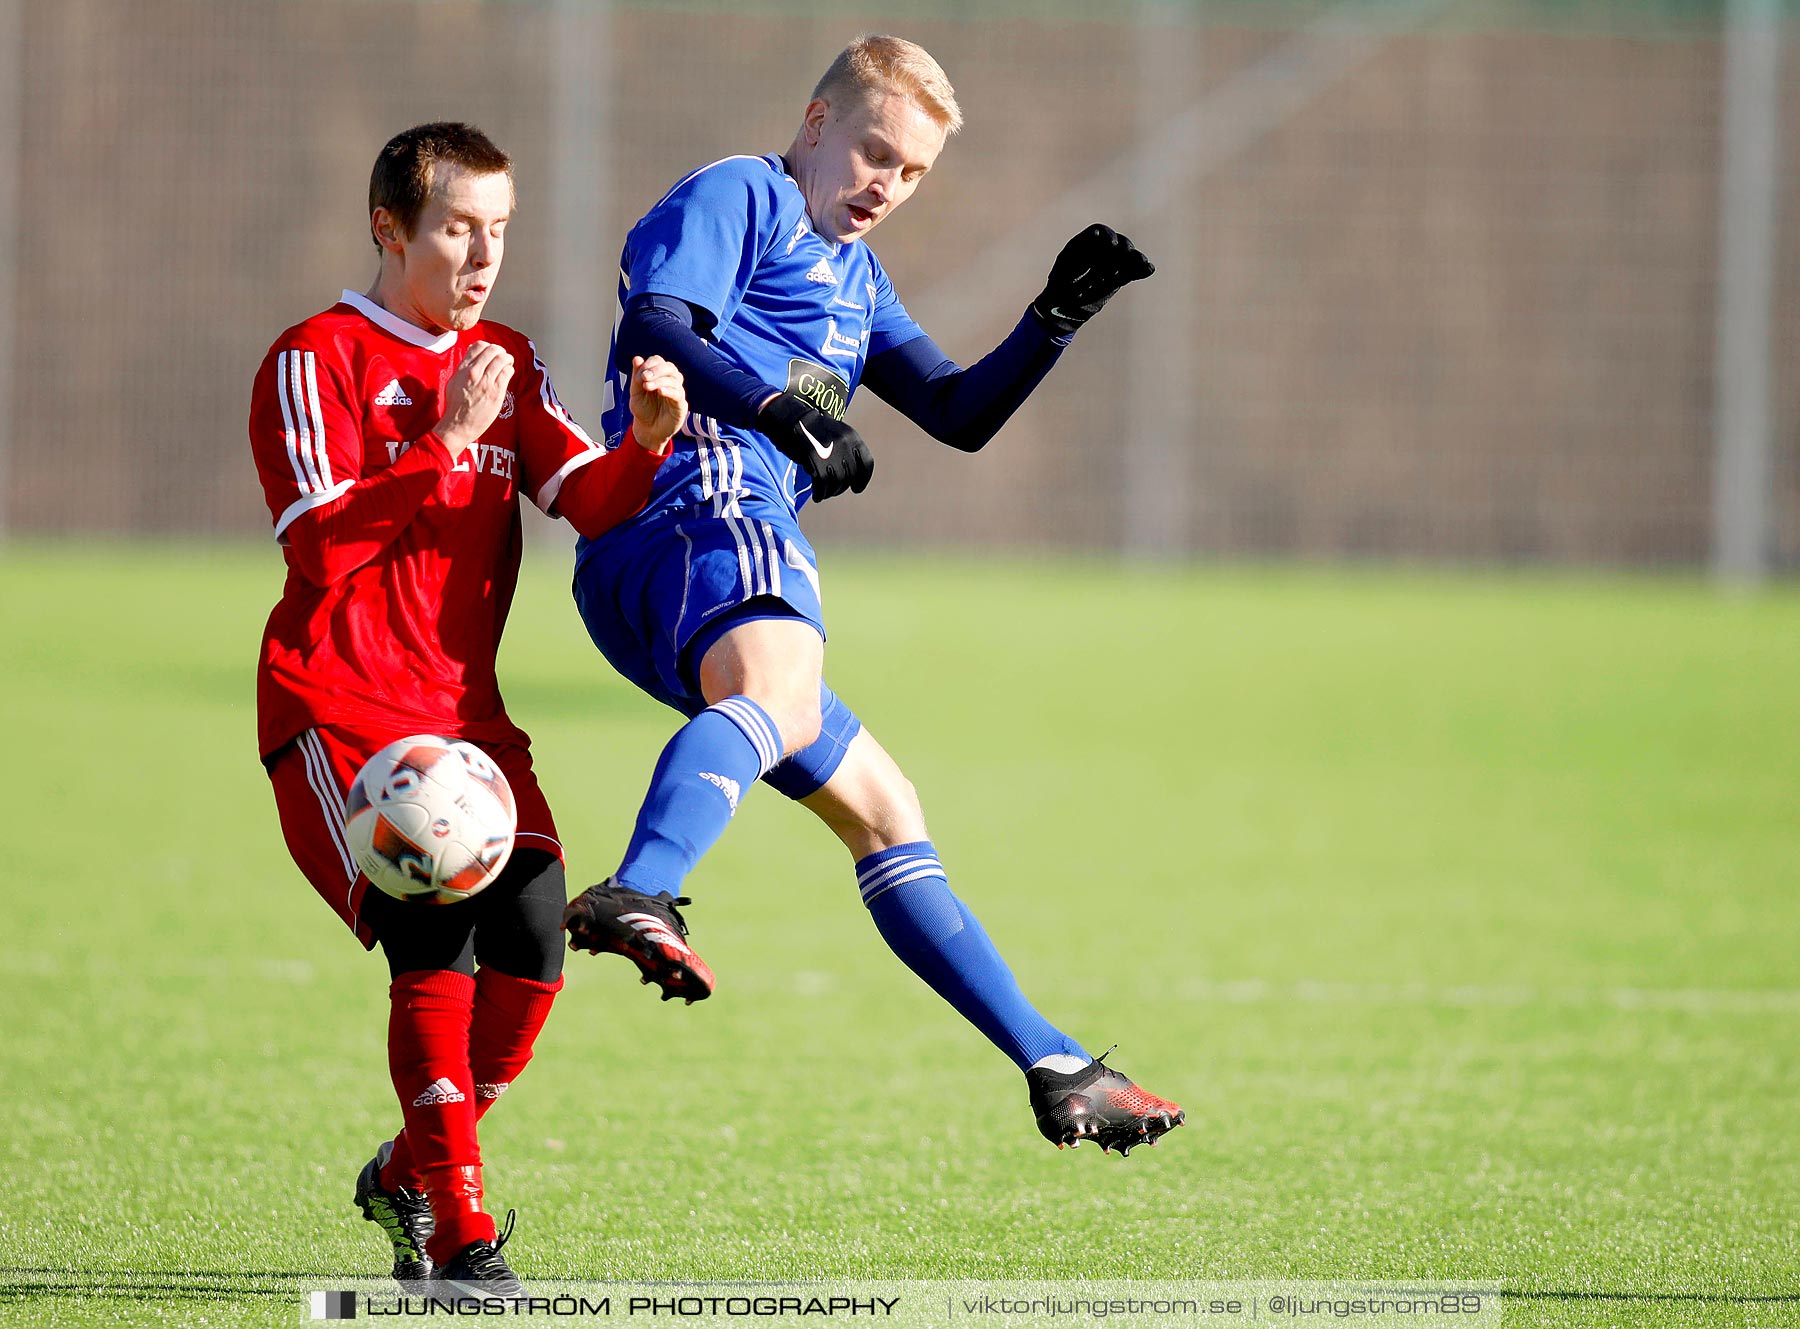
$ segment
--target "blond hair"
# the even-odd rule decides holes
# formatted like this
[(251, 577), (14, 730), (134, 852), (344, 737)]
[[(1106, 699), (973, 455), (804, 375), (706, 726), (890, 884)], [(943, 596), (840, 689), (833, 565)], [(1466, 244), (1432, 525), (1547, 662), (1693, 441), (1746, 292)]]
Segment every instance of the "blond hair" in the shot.
[(935, 59), (921, 46), (902, 38), (889, 35), (867, 35), (856, 38), (835, 58), (814, 89), (812, 98), (830, 101), (839, 93), (852, 92), (866, 100), (880, 92), (895, 92), (909, 97), (948, 134), (954, 134), (962, 126), (962, 115), (947, 75)]

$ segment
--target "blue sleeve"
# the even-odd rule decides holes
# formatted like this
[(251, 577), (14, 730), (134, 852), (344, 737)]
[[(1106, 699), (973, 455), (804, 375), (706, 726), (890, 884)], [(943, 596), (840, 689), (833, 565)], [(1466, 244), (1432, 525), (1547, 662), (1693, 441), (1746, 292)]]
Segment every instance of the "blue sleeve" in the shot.
[(870, 252), (872, 307), (870, 329), (871, 334), (869, 354), (871, 358), (925, 335), (898, 298), (884, 269)]
[(632, 357), (659, 355), (676, 365), (683, 373), (690, 411), (742, 428), (754, 428), (761, 403), (779, 390), (721, 357), (703, 335), (711, 329), (711, 316), (699, 313), (686, 302), (663, 294), (634, 294), (628, 302), (615, 337), (618, 372), (628, 374)]
[(975, 452), (990, 441), (1056, 363), (1067, 341), (1054, 338), (1029, 309), (1009, 336), (991, 352), (966, 370), (948, 358), (921, 329), (910, 340), (881, 349), (879, 333), (872, 340), (872, 351), (861, 382), (938, 440), (966, 452)]
[(761, 158), (728, 158), (701, 169), (681, 181), (638, 222), (630, 235), (627, 285), (632, 294), (660, 294), (678, 298), (708, 313), (718, 327), (729, 325), (779, 222), (775, 175)]

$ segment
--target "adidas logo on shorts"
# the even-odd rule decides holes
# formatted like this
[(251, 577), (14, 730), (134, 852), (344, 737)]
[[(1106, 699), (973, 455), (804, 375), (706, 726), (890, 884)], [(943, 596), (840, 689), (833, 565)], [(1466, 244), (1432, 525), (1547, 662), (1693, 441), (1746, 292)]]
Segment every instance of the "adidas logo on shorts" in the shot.
[(439, 1077), (418, 1097), (413, 1100), (413, 1106), (426, 1106), (465, 1101), (466, 1096), (446, 1077)]

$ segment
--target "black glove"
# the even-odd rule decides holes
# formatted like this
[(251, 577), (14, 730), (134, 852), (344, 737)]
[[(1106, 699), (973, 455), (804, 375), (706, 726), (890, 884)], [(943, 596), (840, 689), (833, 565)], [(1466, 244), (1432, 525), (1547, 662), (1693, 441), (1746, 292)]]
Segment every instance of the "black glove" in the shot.
[(817, 410), (795, 392), (783, 392), (760, 409), (757, 428), (768, 436), (782, 454), (795, 461), (812, 480), (812, 499), (822, 502), (847, 490), (861, 493), (870, 482), (875, 464), (871, 452), (854, 428)]
[(1052, 335), (1065, 336), (1075, 332), (1127, 283), (1153, 275), (1155, 267), (1127, 238), (1102, 224), (1094, 223), (1071, 239), (1063, 248), (1054, 263), (1045, 287), (1031, 307)]

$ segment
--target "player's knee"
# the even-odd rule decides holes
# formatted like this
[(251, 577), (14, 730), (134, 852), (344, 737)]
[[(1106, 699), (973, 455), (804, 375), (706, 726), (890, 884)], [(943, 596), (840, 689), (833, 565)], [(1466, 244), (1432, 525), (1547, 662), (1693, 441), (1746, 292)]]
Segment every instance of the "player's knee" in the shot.
[(768, 715), (780, 736), (784, 756), (803, 749), (818, 738), (822, 726), (820, 699), (823, 641), (817, 626), (800, 617), (757, 618), (729, 629), (704, 651), (698, 673), (702, 693), (710, 706), (734, 695), (748, 697)]
[(544, 912), (533, 918), (528, 926), (511, 933), (500, 953), (487, 963), (512, 976), (543, 983), (553, 983), (561, 974), (565, 954), (559, 907), (554, 921)]
[(915, 785), (902, 774), (896, 796), (896, 804), (902, 813), (922, 825), (923, 821), (923, 813), (922, 804)]
[(917, 839), (926, 838), (922, 805), (915, 786), (904, 774), (898, 774), (890, 783), (882, 800), (883, 832), (896, 843), (905, 843)]
[(550, 852), (534, 848), (516, 850), (500, 879), (472, 903), (485, 905), (475, 932), (475, 957), (480, 963), (515, 977), (552, 984), (561, 973), (563, 958), (561, 917), (567, 894), (563, 863)]
[(816, 689), (804, 696), (797, 696), (771, 709), (771, 717), (775, 722), (783, 743), (783, 755), (788, 756), (808, 747), (819, 738), (822, 728), (822, 716)]
[(897, 769), (877, 780), (869, 791), (869, 797), (857, 808), (861, 843), (871, 852), (929, 838), (920, 801), (915, 786)]

